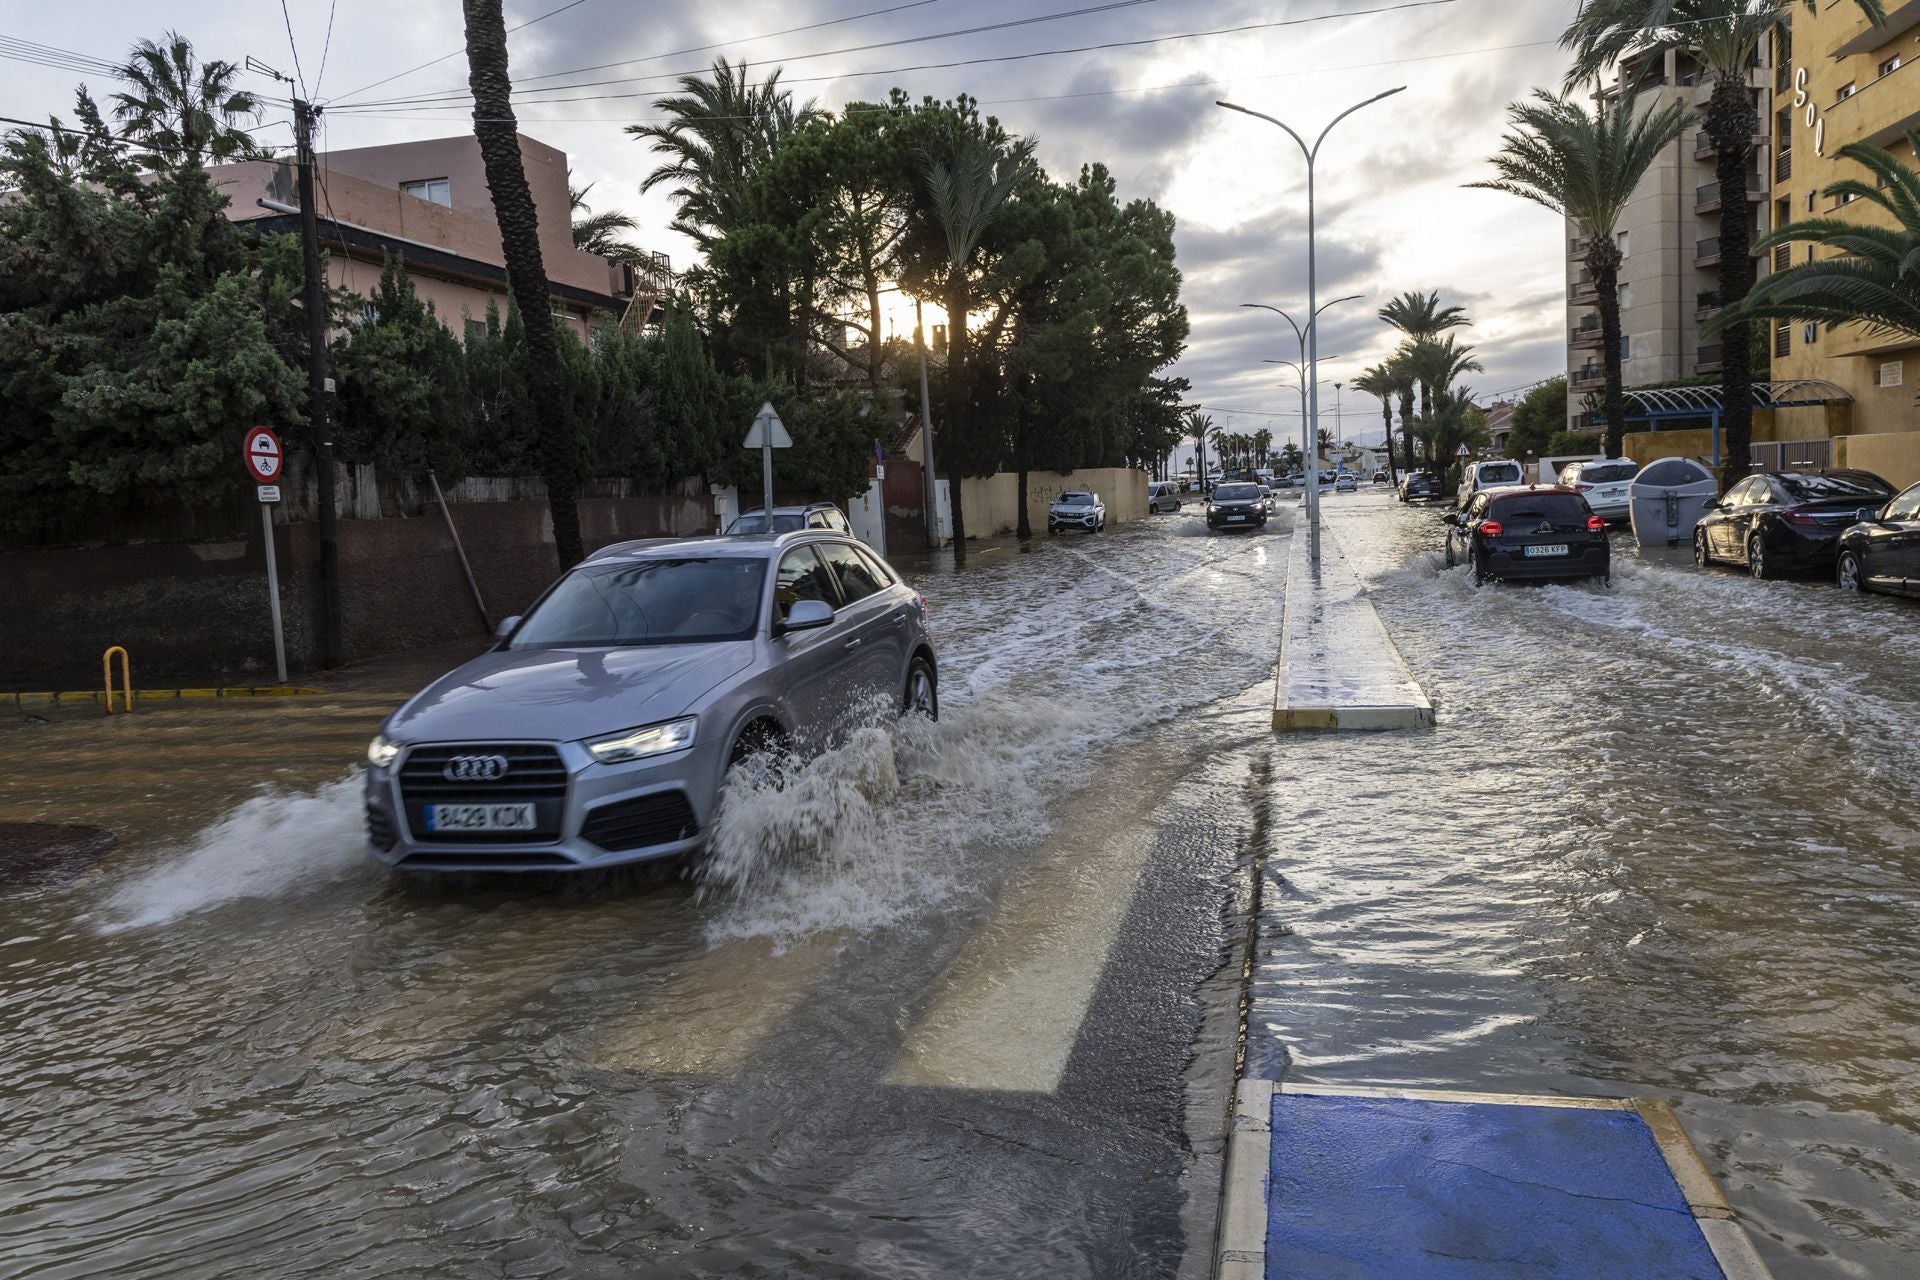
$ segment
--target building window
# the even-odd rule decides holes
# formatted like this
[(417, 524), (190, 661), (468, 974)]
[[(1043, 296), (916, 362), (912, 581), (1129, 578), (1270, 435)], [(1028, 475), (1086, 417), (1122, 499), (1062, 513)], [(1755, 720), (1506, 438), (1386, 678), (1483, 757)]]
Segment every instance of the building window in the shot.
[(363, 300), (360, 309), (360, 321), (364, 324), (372, 325), (378, 323), (380, 319), (380, 311), (377, 303), (371, 300)]
[(1889, 75), (1902, 65), (1901, 57), (1897, 53), (1879, 65), (1878, 74), (1881, 78)]
[(1815, 210), (1815, 205), (1816, 193), (1809, 191), (1806, 197), (1807, 207), (1807, 211), (1812, 214)]
[(400, 183), (401, 193), (426, 201), (447, 207), (451, 207), (449, 179), (445, 178), (437, 178)]
[(1876, 385), (1884, 388), (1903, 386), (1903, 363), (1898, 360), (1882, 362), (1877, 368)]
[(485, 322), (468, 317), (464, 323), (465, 342), (470, 346), (486, 340), (488, 336), (488, 330)]
[(1617, 242), (1619, 253), (1623, 259), (1629, 254), (1629, 232), (1625, 231), (1621, 231), (1617, 233)]
[(1617, 287), (1617, 307), (1623, 312), (1632, 306), (1632, 285), (1628, 284), (1622, 284)]
[(1620, 358), (1623, 360), (1631, 359), (1631, 336), (1623, 334), (1620, 341)]
[(1856, 83), (1850, 81), (1840, 87), (1837, 93), (1836, 102), (1844, 100), (1854, 94), (1856, 90)]
[(1774, 357), (1784, 357), (1789, 354), (1791, 345), (1791, 326), (1787, 324), (1780, 324), (1775, 327), (1774, 336), (1773, 353)]

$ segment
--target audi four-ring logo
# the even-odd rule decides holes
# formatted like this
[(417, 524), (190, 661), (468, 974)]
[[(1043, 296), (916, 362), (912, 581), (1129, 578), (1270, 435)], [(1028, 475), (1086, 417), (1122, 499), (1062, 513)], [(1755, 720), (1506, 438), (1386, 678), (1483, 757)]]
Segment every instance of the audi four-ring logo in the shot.
[(443, 777), (449, 781), (487, 781), (496, 780), (506, 775), (509, 770), (509, 762), (503, 755), (459, 755), (448, 760), (443, 769)]

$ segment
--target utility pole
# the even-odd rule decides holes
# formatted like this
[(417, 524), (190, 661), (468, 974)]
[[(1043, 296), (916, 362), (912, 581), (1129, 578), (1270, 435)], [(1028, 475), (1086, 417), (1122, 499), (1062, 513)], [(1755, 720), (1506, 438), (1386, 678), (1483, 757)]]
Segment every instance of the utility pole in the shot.
[(321, 609), (320, 664), (325, 669), (340, 665), (340, 604), (333, 454), (326, 374), (327, 340), (326, 284), (320, 256), (313, 168), (313, 132), (317, 111), (308, 102), (293, 98), (297, 183), (305, 280), (304, 300), (308, 329), (308, 381), (311, 442), (318, 483)]
[(933, 429), (930, 414), (929, 387), (921, 301), (916, 297), (916, 317), (915, 340), (919, 361), (922, 436), (923, 440), (924, 496), (928, 551), (938, 551), (939, 541)]

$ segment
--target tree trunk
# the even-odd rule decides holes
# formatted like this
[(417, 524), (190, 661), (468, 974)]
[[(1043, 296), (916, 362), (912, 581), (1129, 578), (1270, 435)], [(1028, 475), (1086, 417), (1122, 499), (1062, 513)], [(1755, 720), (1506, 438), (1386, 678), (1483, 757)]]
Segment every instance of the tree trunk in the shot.
[(1395, 483), (1398, 479), (1398, 469), (1396, 465), (1393, 441), (1393, 424), (1391, 402), (1389, 398), (1383, 395), (1381, 401), (1384, 428), (1383, 441), (1387, 456), (1389, 483)]
[(963, 563), (966, 557), (966, 540), (962, 496), (964, 473), (960, 464), (961, 440), (966, 436), (968, 367), (966, 359), (968, 314), (970, 302), (967, 278), (963, 270), (950, 270), (947, 286), (946, 309), (949, 317), (946, 374), (946, 411), (939, 444), (944, 456), (949, 480), (953, 538), (956, 562)]
[(474, 100), (474, 128), (501, 237), (511, 292), (523, 323), (528, 348), (529, 388), (540, 433), (542, 468), (547, 489), (557, 557), (562, 571), (571, 568), (583, 555), (577, 503), (578, 448), (566, 415), (549, 291), (538, 236), (537, 215), (524, 172), (510, 97), (511, 85), (501, 0), (463, 0), (470, 89)]
[(1410, 474), (1416, 465), (1415, 439), (1413, 425), (1414, 392), (1410, 388), (1401, 392), (1400, 399), (1400, 414), (1405, 458), (1407, 468)]
[(1604, 441), (1604, 452), (1608, 458), (1619, 458), (1622, 454), (1626, 410), (1623, 388), (1618, 277), (1621, 255), (1611, 229), (1591, 235), (1585, 261), (1594, 278), (1600, 319), (1604, 378), (1604, 411), (1607, 419)]
[(1014, 429), (1014, 452), (1017, 470), (1017, 537), (1025, 541), (1033, 536), (1028, 509), (1029, 475), (1027, 444), (1027, 396), (1023, 394), (1016, 407)]
[[(1752, 155), (1751, 139), (1757, 124), (1745, 69), (1717, 76), (1704, 116), (1705, 128), (1716, 148), (1716, 170), (1720, 191), (1720, 284), (1718, 302), (1723, 311), (1736, 306), (1747, 297), (1756, 276), (1751, 256), (1752, 220), (1746, 196)], [(1723, 436), (1722, 490), (1744, 477), (1751, 468), (1752, 377), (1749, 322), (1743, 320), (1728, 324), (1722, 332), (1721, 417)]]

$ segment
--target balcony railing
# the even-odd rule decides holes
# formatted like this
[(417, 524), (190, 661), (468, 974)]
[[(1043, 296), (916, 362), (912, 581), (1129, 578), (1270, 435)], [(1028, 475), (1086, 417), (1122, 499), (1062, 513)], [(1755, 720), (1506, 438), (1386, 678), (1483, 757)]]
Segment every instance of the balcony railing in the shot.
[(1570, 373), (1571, 387), (1576, 390), (1589, 390), (1605, 384), (1605, 368), (1597, 364), (1588, 364)]
[(1696, 242), (1696, 265), (1702, 267), (1717, 266), (1720, 260), (1720, 243), (1718, 235), (1702, 239)]
[(1594, 302), (1597, 298), (1597, 283), (1589, 272), (1583, 269), (1577, 276), (1570, 289), (1570, 300), (1577, 304)]
[(1594, 323), (1577, 325), (1570, 330), (1569, 345), (1576, 348), (1597, 347), (1602, 343), (1602, 330), (1598, 321)]
[[(1702, 185), (1696, 189), (1695, 209), (1700, 213), (1710, 212), (1719, 208), (1721, 204), (1721, 184), (1716, 182)], [(1764, 198), (1767, 189), (1761, 185), (1761, 180), (1757, 177), (1749, 176), (1744, 198), (1756, 201)]]
[(1792, 173), (1791, 154), (1791, 148), (1783, 146), (1777, 155), (1774, 166), (1774, 179), (1776, 183), (1783, 183), (1789, 181)]
[(1702, 291), (1696, 294), (1696, 319), (1703, 319), (1715, 313), (1719, 308), (1720, 304), (1717, 292), (1711, 291)]
[(1718, 372), (1722, 365), (1723, 347), (1721, 343), (1700, 345), (1696, 351), (1696, 374), (1704, 374)]
[(1569, 247), (1568, 251), (1570, 260), (1583, 258), (1590, 248), (1591, 242), (1591, 237), (1574, 237), (1569, 240)]

